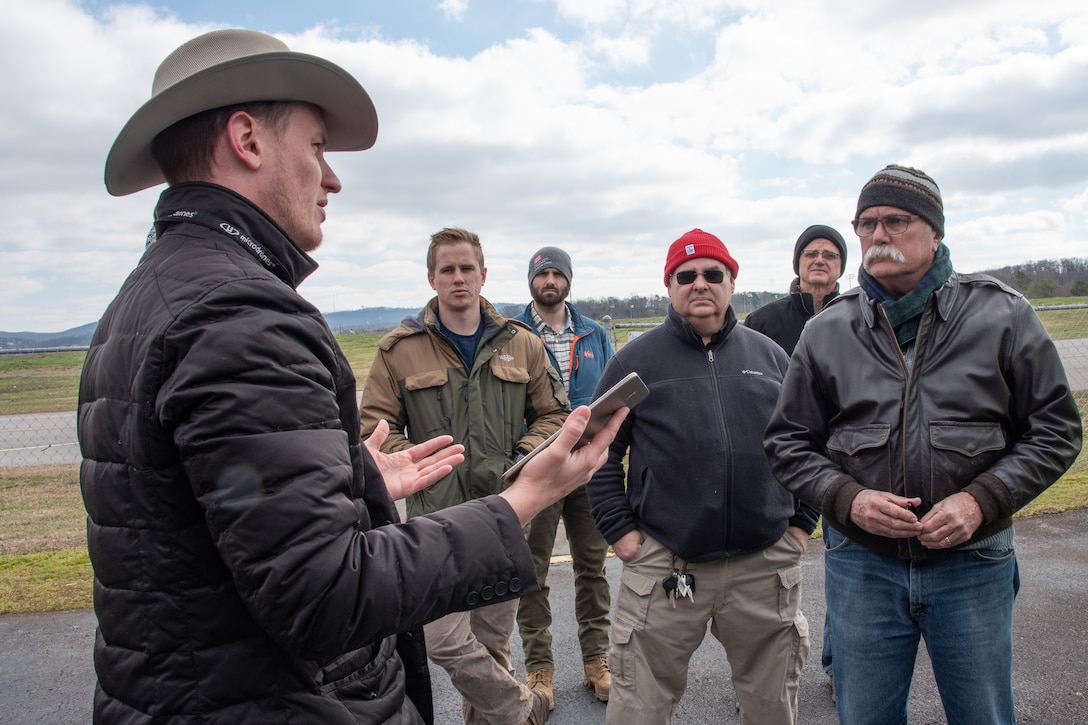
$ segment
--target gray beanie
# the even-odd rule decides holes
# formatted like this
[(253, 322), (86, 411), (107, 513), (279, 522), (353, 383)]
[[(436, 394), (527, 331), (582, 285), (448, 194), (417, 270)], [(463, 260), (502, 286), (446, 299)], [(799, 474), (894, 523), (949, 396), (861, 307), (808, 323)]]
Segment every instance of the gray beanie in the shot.
[(549, 268), (554, 268), (567, 279), (569, 284), (572, 280), (572, 267), (569, 255), (559, 248), (550, 246), (539, 249), (530, 259), (528, 270), (528, 282), (532, 282), (536, 275)]
[(826, 239), (834, 244), (838, 249), (841, 256), (840, 276), (846, 267), (847, 255), (846, 243), (840, 233), (832, 227), (824, 225), (812, 225), (803, 231), (796, 241), (793, 257), (793, 269), (795, 274), (799, 274), (799, 261), (802, 253), (809, 243), (817, 239)]
[(939, 188), (934, 180), (922, 171), (912, 168), (892, 164), (887, 166), (875, 175), (864, 185), (859, 197), (855, 217), (856, 221), (865, 209), (875, 206), (891, 206), (899, 208), (922, 217), (943, 240), (945, 222), (942, 197)]

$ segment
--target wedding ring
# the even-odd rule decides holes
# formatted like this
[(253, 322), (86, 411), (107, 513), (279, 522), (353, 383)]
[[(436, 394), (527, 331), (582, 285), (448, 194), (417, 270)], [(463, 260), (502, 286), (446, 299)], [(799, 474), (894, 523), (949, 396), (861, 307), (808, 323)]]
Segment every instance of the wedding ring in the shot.
[(947, 546), (949, 547), (953, 546), (952, 545), (948, 536), (946, 536), (944, 540), (945, 540)]

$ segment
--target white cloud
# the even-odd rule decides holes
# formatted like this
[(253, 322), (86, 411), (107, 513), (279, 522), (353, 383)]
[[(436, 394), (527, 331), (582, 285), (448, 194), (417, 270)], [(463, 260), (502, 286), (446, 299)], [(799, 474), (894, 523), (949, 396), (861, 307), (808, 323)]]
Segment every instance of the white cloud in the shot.
[[(439, 54), (425, 37), (393, 40), (365, 16), (319, 25), (303, 19), (285, 39), (292, 48), (328, 57), (357, 75), (376, 102), (382, 127), (374, 150), (329, 157), (345, 188), (331, 200), (320, 269), (301, 289), (324, 311), (362, 306), (420, 306), (430, 295), (422, 262), (429, 234), (445, 225), (465, 226), (482, 234), (490, 272), (485, 294), (498, 303), (526, 300), (525, 260), (547, 243), (566, 247), (575, 259), (575, 297), (660, 293), (664, 252), (672, 240), (695, 225), (720, 235), (740, 262), (739, 291), (787, 288), (793, 240), (810, 223), (832, 223), (855, 245), (849, 226), (859, 186), (885, 163), (906, 163), (928, 170), (944, 189), (953, 262), (967, 271), (1049, 257), (1088, 256), (1084, 209), (1088, 203), (1088, 136), (1082, 129), (1088, 102), (1088, 14), (1075, 2), (1023, 4), (1004, 0), (938, 3), (669, 0), (554, 1), (555, 24), (498, 27), (499, 10), (492, 25), (469, 24), (488, 4), (460, 1), (431, 6), (445, 13), (452, 35), (490, 32), (480, 51)], [(0, 328), (59, 330), (95, 319), (139, 255), (158, 189), (114, 200), (102, 186), (102, 161), (118, 129), (147, 96), (160, 59), (184, 40), (228, 21), (190, 24), (149, 5), (115, 4), (93, 12), (77, 2), (41, 1), (0, 7), (0, 62), (18, 71), (0, 76), (0, 150), (7, 162), (0, 171), (0, 264), (13, 279), (0, 294)], [(52, 43), (41, 43), (41, 27), (51, 27)]]
[(437, 6), (449, 20), (460, 21), (468, 9), (468, 0), (441, 0)]

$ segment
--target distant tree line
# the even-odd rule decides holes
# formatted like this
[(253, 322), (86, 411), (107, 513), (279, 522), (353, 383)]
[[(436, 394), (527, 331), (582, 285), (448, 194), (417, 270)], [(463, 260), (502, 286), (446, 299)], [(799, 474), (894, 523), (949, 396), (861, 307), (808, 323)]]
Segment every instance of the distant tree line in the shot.
[(1077, 297), (1088, 296), (1088, 258), (1062, 258), (1064, 259), (1035, 261), (985, 271), (985, 273), (995, 277), (1017, 290), (1030, 299), (1039, 299), (1069, 296)]
[[(597, 320), (601, 320), (608, 315), (614, 320), (624, 320), (665, 317), (670, 301), (667, 296), (659, 295), (644, 296), (634, 295), (626, 297), (577, 298), (574, 303), (582, 314)], [(733, 297), (732, 302), (738, 314), (752, 311), (767, 303), (784, 296), (785, 292), (738, 292)], [(512, 309), (513, 314), (520, 313), (523, 307)], [(509, 314), (509, 310), (501, 309), (502, 314)]]
[[(1062, 258), (1064, 259), (1035, 261), (983, 271), (1002, 281), (1033, 300), (1065, 296), (1078, 297), (1088, 296), (1088, 258)], [(633, 295), (626, 297), (579, 298), (574, 301), (581, 313), (599, 321), (606, 316), (618, 321), (636, 319), (664, 317), (669, 304), (668, 296), (656, 295), (649, 296)], [(743, 315), (784, 296), (786, 292), (761, 291), (757, 292), (739, 292), (734, 295), (732, 303), (737, 313)], [(501, 309), (500, 313), (510, 316), (520, 313), (524, 307), (510, 306)]]

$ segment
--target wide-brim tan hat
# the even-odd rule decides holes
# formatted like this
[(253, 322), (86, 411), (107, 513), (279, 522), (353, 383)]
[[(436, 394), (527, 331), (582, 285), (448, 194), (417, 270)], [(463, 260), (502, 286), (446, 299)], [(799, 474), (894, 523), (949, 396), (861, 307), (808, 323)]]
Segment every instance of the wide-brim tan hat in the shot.
[(110, 195), (127, 195), (166, 181), (150, 150), (153, 138), (173, 124), (196, 113), (237, 104), (261, 101), (294, 101), (310, 103), (322, 109), (328, 136), (327, 151), (365, 150), (375, 143), (378, 125), (376, 112), (370, 97), (356, 79), (340, 67), (319, 57), (291, 51), (283, 41), (263, 33), (239, 29), (213, 31), (188, 41), (169, 55), (156, 71), (150, 100), (137, 110), (121, 130), (106, 159), (105, 183)]

